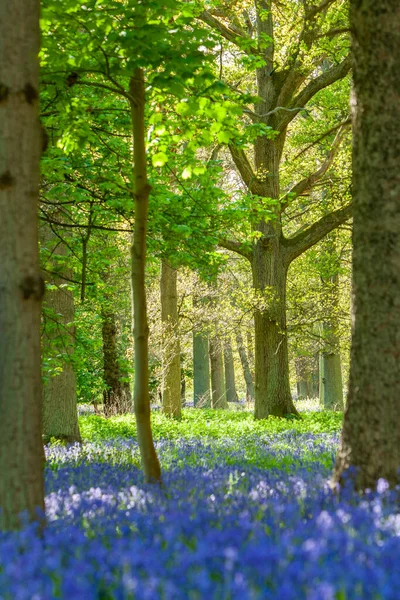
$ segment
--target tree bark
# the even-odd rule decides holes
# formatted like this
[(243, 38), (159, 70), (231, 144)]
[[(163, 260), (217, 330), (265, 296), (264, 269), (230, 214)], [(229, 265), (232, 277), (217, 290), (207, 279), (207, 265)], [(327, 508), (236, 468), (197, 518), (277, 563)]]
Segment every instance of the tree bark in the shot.
[(354, 198), (353, 255), (353, 283), (354, 311), (349, 388), (341, 442), (334, 474), (334, 482), (342, 481), (345, 474), (352, 478), (359, 489), (374, 488), (381, 477), (392, 485), (399, 484), (400, 452), (400, 186), (399, 167), (400, 145), (400, 33), (400, 4), (395, 0), (351, 0), (350, 20), (352, 39), (354, 80), (353, 117), (353, 194)]
[(220, 408), (224, 409), (228, 408), (224, 383), (224, 375), (223, 356), (222, 345), (220, 339), (216, 337), (211, 337), (209, 344), (209, 349), (211, 369), (212, 409)]
[[(68, 282), (72, 277), (72, 272), (63, 264), (63, 274), (48, 281), (57, 288), (47, 290), (44, 303), (55, 322), (51, 322), (45, 333), (43, 344), (48, 344), (50, 354), (55, 354), (62, 357), (61, 372), (49, 377), (44, 386), (43, 395), (43, 435), (46, 442), (53, 438), (68, 443), (81, 442), (77, 411), (76, 376), (72, 361), (75, 344), (75, 329), (74, 325), (75, 311), (73, 292), (68, 288)], [(66, 246), (53, 233), (45, 223), (41, 228), (40, 233), (41, 244), (47, 247), (53, 257), (66, 257)]]
[(210, 385), (210, 372), (209, 349), (209, 344), (208, 335), (193, 332), (193, 375), (194, 397), (194, 406), (200, 408), (208, 408), (211, 406)]
[(239, 354), (241, 361), (244, 377), (246, 385), (246, 400), (248, 404), (254, 402), (255, 395), (254, 388), (253, 378), (250, 367), (246, 351), (241, 333), (240, 334), (240, 330), (236, 335), (236, 340)]
[(11, 0), (0, 3), (0, 254), (0, 410), (0, 531), (21, 527), (20, 514), (26, 511), (32, 519), (38, 518), (37, 509), (44, 510), (44, 485), (43, 476), (44, 454), (41, 436), (42, 420), (42, 394), (40, 352), (40, 335), (41, 303), (45, 284), (40, 273), (38, 251), (38, 233), (39, 163), (41, 148), (41, 135), (38, 111), (39, 0)]
[(238, 396), (236, 391), (235, 378), (234, 361), (232, 348), (230, 340), (226, 340), (224, 346), (224, 358), (225, 380), (226, 398), (228, 403), (231, 402), (238, 402)]
[(161, 278), (160, 282), (161, 298), (162, 342), (162, 371), (163, 375), (162, 384), (162, 392), (163, 412), (168, 416), (181, 419), (181, 379), (180, 356), (180, 343), (178, 329), (178, 304), (177, 281), (177, 270), (172, 268), (164, 259), (161, 266)]
[(130, 80), (129, 90), (133, 137), (134, 161), (134, 190), (135, 221), (131, 252), (131, 278), (132, 286), (135, 363), (134, 406), (137, 425), (137, 433), (145, 480), (149, 482), (161, 482), (161, 469), (154, 445), (151, 427), (150, 412), (148, 342), (149, 329), (148, 325), (145, 280), (146, 246), (146, 239), (148, 215), (148, 203), (150, 188), (147, 177), (145, 138), (145, 90), (143, 73), (142, 69), (136, 68)]
[(132, 411), (132, 397), (129, 383), (126, 379), (126, 374), (122, 370), (118, 360), (117, 331), (116, 317), (115, 313), (107, 309), (103, 309), (102, 314), (102, 333), (103, 347), (104, 369), (104, 380), (105, 388), (103, 391), (103, 402), (105, 417), (121, 414), (125, 414)]

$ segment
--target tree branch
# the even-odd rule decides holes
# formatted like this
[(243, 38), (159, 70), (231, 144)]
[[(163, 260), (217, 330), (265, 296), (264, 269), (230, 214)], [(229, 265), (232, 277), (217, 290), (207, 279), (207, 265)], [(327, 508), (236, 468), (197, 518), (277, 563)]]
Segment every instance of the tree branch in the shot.
[(233, 144), (229, 144), (229, 148), (231, 153), (232, 158), (241, 176), (243, 181), (248, 189), (252, 194), (257, 195), (264, 196), (263, 184), (256, 176), (244, 151)]
[[(305, 107), (308, 102), (320, 91), (337, 81), (344, 78), (349, 72), (351, 68), (351, 58), (348, 54), (342, 62), (330, 68), (317, 77), (311, 80), (293, 99), (289, 108), (301, 107)], [(295, 111), (285, 114), (279, 124), (279, 130), (282, 132), (293, 119), (299, 111)]]
[(219, 238), (218, 245), (223, 248), (241, 255), (247, 259), (251, 262), (252, 258), (251, 250), (246, 249), (244, 245), (240, 242), (232, 240), (229, 240), (225, 238)]
[(284, 210), (287, 206), (288, 202), (298, 196), (305, 195), (310, 192), (316, 182), (320, 180), (326, 173), (332, 164), (335, 156), (340, 146), (346, 130), (352, 121), (349, 119), (342, 124), (337, 133), (331, 147), (325, 160), (317, 170), (303, 179), (293, 186), (291, 188), (283, 197), (281, 201), (281, 209)]
[[(203, 11), (198, 17), (221, 35), (227, 40), (235, 45), (247, 54), (262, 56), (262, 54), (253, 46), (254, 42), (252, 38), (237, 30), (227, 26), (220, 21), (207, 11)], [(240, 41), (244, 42), (247, 48), (243, 48)]]
[(282, 244), (285, 249), (285, 259), (287, 266), (296, 258), (302, 254), (308, 249), (317, 243), (331, 231), (352, 217), (352, 204), (349, 205), (325, 215), (312, 225), (305, 230), (290, 238), (284, 238)]

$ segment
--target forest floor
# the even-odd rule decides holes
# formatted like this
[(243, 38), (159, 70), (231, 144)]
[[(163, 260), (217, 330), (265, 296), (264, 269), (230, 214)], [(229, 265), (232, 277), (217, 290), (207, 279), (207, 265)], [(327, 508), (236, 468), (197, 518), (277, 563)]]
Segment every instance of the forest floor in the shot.
[(400, 490), (388, 491), (385, 481), (380, 481), (377, 489), (361, 497), (345, 489), (340, 496), (331, 492), (328, 483), (339, 438), (342, 414), (304, 411), (302, 421), (275, 419), (256, 423), (247, 411), (220, 411), (184, 409), (181, 422), (171, 421), (158, 412), (153, 415), (154, 436), (163, 471), (163, 487), (143, 484), (133, 415), (106, 419), (97, 415), (81, 415), (80, 424), (85, 443), (68, 447), (53, 445), (46, 447), (46, 504), (48, 525), (41, 539), (31, 525), (19, 534), (0, 534), (0, 599), (5, 600), (45, 600), (54, 598), (96, 600), (245, 600), (250, 599), (309, 600), (400, 599), (400, 517), (398, 510)]

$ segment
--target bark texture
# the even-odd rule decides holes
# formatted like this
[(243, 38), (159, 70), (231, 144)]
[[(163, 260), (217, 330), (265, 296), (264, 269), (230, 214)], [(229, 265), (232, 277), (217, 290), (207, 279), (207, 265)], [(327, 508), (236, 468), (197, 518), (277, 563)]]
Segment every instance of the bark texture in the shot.
[(224, 346), (224, 358), (225, 380), (225, 384), (226, 396), (227, 402), (238, 402), (238, 396), (236, 391), (234, 361), (232, 348), (230, 340), (226, 340)]
[(137, 433), (145, 480), (149, 482), (161, 482), (161, 470), (153, 441), (150, 416), (148, 331), (148, 324), (145, 280), (146, 248), (146, 239), (148, 216), (148, 203), (150, 188), (147, 177), (145, 138), (145, 92), (143, 70), (135, 69), (129, 85), (134, 154), (134, 177), (135, 221), (131, 252), (132, 269), (131, 273), (132, 287), (135, 360), (134, 406), (137, 425)]
[(397, 0), (350, 0), (354, 80), (353, 117), (353, 192), (354, 196), (353, 263), (353, 303), (354, 316), (349, 387), (341, 444), (334, 474), (334, 481), (341, 481), (346, 471), (352, 476), (358, 489), (374, 488), (379, 478), (384, 478), (392, 485), (399, 483), (400, 453), (400, 173), (399, 167), (400, 145), (400, 5)]
[(172, 268), (164, 259), (161, 266), (161, 279), (160, 283), (161, 299), (162, 341), (162, 394), (163, 412), (170, 417), (181, 418), (181, 379), (180, 356), (180, 342), (178, 328), (178, 303), (177, 280), (177, 270)]
[[(72, 361), (75, 344), (75, 330), (74, 325), (75, 311), (73, 293), (68, 287), (68, 281), (62, 277), (71, 278), (72, 272), (64, 265), (63, 275), (52, 277), (49, 281), (55, 289), (47, 289), (45, 299), (45, 305), (49, 312), (49, 316), (52, 320), (46, 328), (43, 344), (49, 344), (49, 353), (64, 357), (61, 366), (61, 371), (48, 379), (44, 386), (43, 395), (43, 432), (44, 440), (48, 441), (52, 438), (68, 443), (81, 442), (77, 410), (76, 377)], [(40, 240), (51, 252), (53, 257), (66, 257), (66, 246), (53, 233), (45, 223), (40, 229)]]
[(41, 308), (44, 286), (39, 267), (37, 230), (39, 187), (39, 163), (41, 148), (41, 134), (38, 113), (39, 0), (10, 0), (0, 3), (0, 255), (0, 407), (0, 531), (20, 527), (19, 513), (26, 511), (32, 519), (37, 517), (36, 509), (44, 510), (44, 488), (43, 477), (44, 455), (41, 435), (42, 419), (42, 392), (40, 358), (40, 330)]
[(295, 360), (295, 368), (296, 372), (297, 386), (298, 398), (301, 399), (312, 398), (312, 372), (310, 366), (310, 358), (306, 356), (298, 356)]
[(122, 370), (118, 359), (117, 328), (117, 322), (115, 313), (106, 309), (102, 311), (102, 333), (103, 347), (104, 369), (104, 380), (105, 388), (103, 391), (103, 400), (104, 412), (107, 417), (119, 414), (125, 414), (132, 411), (132, 397), (129, 383), (126, 374)]
[(212, 337), (210, 340), (209, 347), (211, 371), (212, 406), (213, 409), (220, 408), (224, 409), (228, 408), (224, 382), (224, 374), (223, 353), (221, 341), (218, 337)]
[(208, 408), (211, 406), (210, 385), (210, 372), (209, 349), (209, 342), (207, 334), (193, 332), (193, 374), (194, 396), (194, 406), (200, 408)]
[(241, 361), (244, 377), (246, 385), (246, 400), (248, 404), (254, 402), (255, 395), (254, 388), (253, 378), (249, 363), (247, 354), (242, 335), (239, 330), (236, 336), (236, 340), (239, 354)]

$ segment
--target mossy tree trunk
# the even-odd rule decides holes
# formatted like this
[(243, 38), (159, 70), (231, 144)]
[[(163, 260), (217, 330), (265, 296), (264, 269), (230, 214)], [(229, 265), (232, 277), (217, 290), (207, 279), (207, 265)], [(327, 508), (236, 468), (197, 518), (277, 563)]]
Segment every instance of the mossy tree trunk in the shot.
[(38, 104), (39, 70), (38, 64), (39, 40), (39, 0), (10, 0), (0, 3), (0, 256), (0, 411), (0, 530), (11, 530), (21, 526), (20, 513), (26, 511), (32, 520), (38, 518), (37, 509), (44, 510), (44, 482), (43, 478), (44, 456), (42, 440), (42, 392), (40, 338), (41, 304), (44, 288), (39, 265), (38, 240), (39, 163), (41, 148), (41, 137)]
[(129, 381), (127, 381), (127, 374), (123, 372), (119, 360), (119, 355), (117, 339), (117, 321), (115, 313), (108, 308), (104, 308), (102, 312), (102, 332), (103, 348), (104, 370), (104, 380), (105, 388), (103, 391), (103, 400), (104, 412), (107, 417), (120, 414), (125, 414), (132, 411), (133, 404)]
[(400, 71), (400, 3), (396, 0), (351, 0), (350, 23), (352, 39), (354, 83), (353, 116), (353, 194), (354, 198), (353, 253), (353, 325), (349, 387), (341, 443), (335, 468), (334, 481), (343, 481), (344, 475), (349, 473), (358, 489), (374, 489), (378, 480), (383, 477), (392, 485), (399, 484), (400, 452), (400, 186), (399, 167), (400, 145)]

